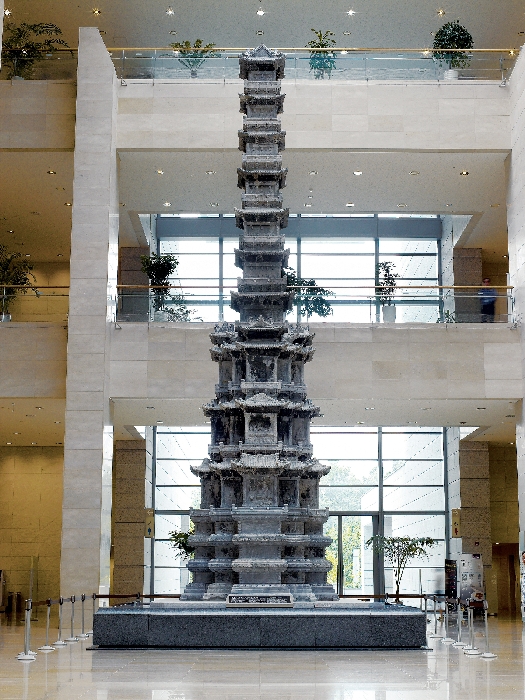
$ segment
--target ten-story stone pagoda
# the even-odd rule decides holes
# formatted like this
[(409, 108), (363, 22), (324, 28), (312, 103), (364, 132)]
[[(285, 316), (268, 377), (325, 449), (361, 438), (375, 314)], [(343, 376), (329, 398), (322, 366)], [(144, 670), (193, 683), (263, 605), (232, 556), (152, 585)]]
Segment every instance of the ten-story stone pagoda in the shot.
[(195, 548), (194, 558), (187, 563), (194, 577), (181, 596), (182, 600), (227, 600), (228, 604), (259, 603), (290, 605), (292, 601), (338, 600), (333, 587), (326, 582), (331, 565), (324, 556), (331, 539), (322, 534), (329, 510), (319, 508), (319, 479), (330, 471), (313, 457), (309, 434), (310, 419), (320, 411), (307, 399), (303, 365), (313, 358), (312, 335), (306, 326), (286, 323), (285, 316), (291, 309), (294, 293), (288, 290), (284, 272), (290, 251), (284, 249), (288, 210), (283, 208), (281, 190), (285, 185), (286, 171), (281, 162), (285, 136), (278, 117), (284, 101), (279, 82), (284, 76), (284, 55), (261, 46), (240, 56), (240, 75), (245, 81), (240, 101), (244, 117), (243, 130), (239, 132), (239, 149), (243, 152), (242, 165), (238, 170), (238, 186), (244, 190), (241, 209), (236, 211), (236, 222), (241, 231), (235, 264), (243, 270), (243, 278), (238, 280), (238, 291), (232, 293), (232, 308), (241, 314), (237, 324), (219, 323), (212, 334), (211, 358), (219, 364), (219, 379), (214, 400), (203, 408), (211, 420), (211, 442), (208, 458), (192, 470), (201, 480), (201, 508), (190, 511), (195, 530), (189, 541)]

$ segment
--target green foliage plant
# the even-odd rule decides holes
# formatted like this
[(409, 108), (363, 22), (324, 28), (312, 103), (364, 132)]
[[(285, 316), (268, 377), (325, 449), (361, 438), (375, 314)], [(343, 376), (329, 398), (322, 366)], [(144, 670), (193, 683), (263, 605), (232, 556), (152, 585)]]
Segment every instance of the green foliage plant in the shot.
[(59, 38), (63, 33), (57, 25), (49, 23), (41, 23), (31, 24), (23, 22), (18, 25), (11, 23), (6, 23), (4, 27), (4, 34), (2, 48), (2, 66), (7, 68), (7, 76), (9, 80), (15, 77), (24, 78), (31, 78), (35, 63), (44, 59), (46, 55), (54, 53), (59, 46), (69, 48), (67, 43), (63, 39)]
[(168, 294), (169, 285), (169, 278), (176, 269), (178, 265), (178, 261), (176, 257), (172, 255), (158, 255), (152, 252), (151, 256), (145, 255), (141, 256), (141, 269), (148, 277), (153, 288), (153, 307), (155, 311), (162, 311)]
[(447, 49), (472, 49), (474, 45), (473, 38), (466, 28), (461, 25), (458, 20), (445, 23), (435, 34), (433, 45), (433, 55), (438, 61), (446, 63), (450, 69), (466, 67), (469, 65), (469, 56), (463, 51), (447, 51)]
[[(31, 271), (34, 268), (20, 252), (9, 252), (6, 246), (0, 244), (0, 293), (2, 294), (1, 315), (7, 314), (10, 306), (19, 293), (26, 294), (28, 289), (36, 290), (32, 284), (36, 279)], [(17, 288), (10, 285), (21, 286)]]
[(400, 276), (394, 272), (395, 264), (389, 261), (384, 261), (376, 264), (376, 295), (382, 306), (386, 304), (390, 306), (394, 297), (396, 288), (396, 279)]
[(428, 549), (437, 544), (434, 539), (429, 537), (421, 538), (397, 537), (376, 535), (367, 540), (365, 546), (373, 548), (375, 552), (383, 554), (385, 558), (393, 567), (396, 591), (396, 601), (399, 602), (400, 594), (400, 586), (404, 571), (409, 561), (414, 558), (419, 557), (428, 557)]
[[(310, 54), (309, 64), (310, 72), (313, 72), (315, 79), (324, 79), (326, 75), (330, 79), (332, 70), (336, 68), (335, 53), (332, 51), (318, 51), (312, 50)], [(311, 30), (314, 34), (316, 38), (308, 42), (306, 46), (313, 49), (329, 49), (335, 45), (336, 41), (330, 37), (336, 36), (332, 31), (328, 30), (324, 33), (320, 30), (316, 30), (312, 28)]]
[(193, 528), (190, 528), (190, 530), (186, 532), (182, 531), (174, 530), (168, 533), (170, 544), (170, 546), (184, 557), (189, 558), (194, 552), (196, 548), (188, 543), (189, 538), (194, 532)]
[(196, 78), (198, 69), (204, 64), (207, 58), (214, 58), (220, 55), (213, 51), (215, 44), (211, 43), (204, 45), (202, 39), (197, 39), (193, 45), (187, 40), (183, 42), (177, 42), (169, 44), (176, 54), (181, 56), (178, 60), (180, 64), (189, 69), (192, 78)]
[(334, 312), (330, 303), (326, 297), (335, 295), (332, 291), (318, 286), (314, 279), (308, 279), (298, 278), (296, 272), (291, 268), (283, 268), (283, 274), (286, 278), (287, 285), (287, 289), (293, 292), (293, 302), (294, 306), (299, 307), (300, 311), (306, 314), (307, 318), (314, 314), (323, 318), (328, 316)]

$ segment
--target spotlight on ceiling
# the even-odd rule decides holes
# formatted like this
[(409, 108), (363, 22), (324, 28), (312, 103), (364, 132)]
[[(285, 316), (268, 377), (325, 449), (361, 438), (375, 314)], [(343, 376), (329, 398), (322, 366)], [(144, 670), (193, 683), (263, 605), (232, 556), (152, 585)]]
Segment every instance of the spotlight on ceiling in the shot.
[(461, 170), (463, 171), (460, 171), (460, 175), (463, 176), (467, 176), (469, 175), (469, 171), (465, 170)]
[(47, 170), (47, 174), (51, 175), (55, 175), (56, 173), (57, 172), (53, 170), (49, 170), (48, 172)]
[(360, 176), (364, 173), (360, 170), (357, 170), (353, 171), (353, 173), (355, 176)]
[(351, 9), (346, 12), (346, 14), (349, 16), (355, 16), (356, 12), (355, 10)]
[(446, 15), (446, 13), (444, 9), (442, 8), (440, 8), (436, 10), (437, 15), (440, 17), (442, 17)]
[(172, 7), (170, 5), (166, 10), (166, 15), (171, 16), (173, 16), (175, 13)]
[(354, 207), (355, 205), (355, 203), (351, 202), (347, 202), (345, 206), (348, 207)]
[(159, 169), (156, 171), (158, 175), (163, 175), (164, 173), (164, 171), (160, 169)]
[(103, 12), (98, 8), (93, 8), (92, 11), (93, 14), (97, 16), (101, 14)]
[(259, 16), (263, 16), (265, 13), (261, 5), (257, 11), (256, 14)]
[(170, 207), (172, 206), (171, 202), (167, 202), (167, 201), (163, 203), (163, 206), (166, 207)]

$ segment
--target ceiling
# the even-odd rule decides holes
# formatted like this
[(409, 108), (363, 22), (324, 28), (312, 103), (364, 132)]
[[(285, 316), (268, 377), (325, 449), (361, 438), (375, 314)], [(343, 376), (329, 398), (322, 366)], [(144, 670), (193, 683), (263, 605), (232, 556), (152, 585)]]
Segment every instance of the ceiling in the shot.
[[(445, 214), (472, 214), (474, 220), (460, 243), (464, 246), (484, 248), (484, 260), (492, 256), (499, 261), (507, 254), (505, 152), (470, 152), (452, 153), (379, 152), (286, 150), (283, 155), (284, 164), (289, 170), (286, 187), (283, 194), (285, 204), (292, 213), (366, 213), (375, 212)], [(120, 152), (120, 195), (122, 228), (127, 238), (127, 245), (135, 245), (139, 213), (170, 212), (231, 213), (240, 203), (240, 191), (237, 187), (237, 170), (242, 156), (238, 150), (219, 151)], [(354, 170), (363, 171), (361, 176), (354, 176)], [(462, 170), (469, 171), (469, 176), (460, 176)], [(171, 202), (169, 209), (163, 206), (163, 202)]]
[(14, 446), (28, 446), (32, 445), (45, 446), (63, 445), (64, 436), (65, 399), (47, 398), (0, 398), (0, 446), (10, 443)]
[[(292, 47), (304, 46), (312, 37), (311, 28), (334, 31), (337, 46), (412, 48), (427, 47), (433, 42), (433, 34), (447, 21), (458, 19), (472, 33), (476, 48), (515, 48), (523, 44), (523, 35), (519, 33), (525, 31), (525, 11), (522, 0), (391, 0), (309, 0), (176, 0), (37, 0), (5, 0), (5, 7), (12, 11), (11, 21), (52, 22), (60, 26), (69, 45), (77, 46), (79, 26), (99, 26), (108, 47), (162, 47), (171, 42), (199, 38), (223, 47), (237, 47), (252, 46), (262, 38), (256, 32), (264, 31), (263, 40), (269, 46)], [(257, 15), (257, 10), (262, 7), (265, 15)], [(438, 16), (438, 9), (444, 10), (445, 16)], [(347, 15), (351, 9), (355, 14)]]
[[(32, 262), (58, 262), (70, 259), (71, 208), (65, 204), (72, 201), (73, 166), (73, 152), (53, 151), (5, 151), (0, 151), (0, 244), (7, 245), (9, 249), (29, 254)], [(53, 175), (46, 174), (51, 170), (57, 174)]]

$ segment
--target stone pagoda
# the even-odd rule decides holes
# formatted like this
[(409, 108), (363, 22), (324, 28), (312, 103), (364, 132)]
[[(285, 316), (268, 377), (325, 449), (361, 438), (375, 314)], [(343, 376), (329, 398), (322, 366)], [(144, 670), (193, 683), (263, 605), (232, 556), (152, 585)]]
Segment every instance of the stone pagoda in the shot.
[(331, 539), (322, 534), (329, 510), (319, 508), (319, 479), (330, 471), (313, 457), (309, 434), (310, 419), (320, 412), (307, 398), (303, 365), (313, 358), (312, 334), (306, 326), (286, 323), (285, 314), (291, 310), (293, 298), (283, 274), (289, 255), (282, 230), (287, 226), (288, 210), (283, 208), (281, 189), (285, 186), (286, 170), (281, 163), (285, 137), (278, 117), (283, 105), (280, 80), (284, 77), (285, 56), (261, 46), (240, 56), (240, 77), (244, 79), (244, 94), (239, 95), (244, 128), (239, 132), (239, 149), (244, 153), (238, 173), (238, 185), (242, 190), (242, 208), (236, 211), (236, 224), (241, 230), (235, 264), (244, 272), (232, 297), (232, 307), (241, 315), (237, 324), (219, 323), (211, 335), (211, 355), (220, 367), (215, 399), (203, 408), (212, 423), (209, 457), (191, 471), (201, 479), (201, 508), (190, 511), (195, 530), (189, 541), (195, 548), (195, 557), (187, 563), (194, 576), (180, 600), (225, 600), (230, 605), (291, 605), (293, 601), (338, 600), (333, 587), (326, 582), (331, 565), (324, 556)]

